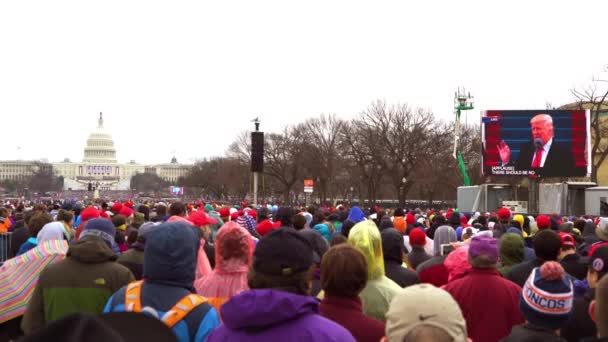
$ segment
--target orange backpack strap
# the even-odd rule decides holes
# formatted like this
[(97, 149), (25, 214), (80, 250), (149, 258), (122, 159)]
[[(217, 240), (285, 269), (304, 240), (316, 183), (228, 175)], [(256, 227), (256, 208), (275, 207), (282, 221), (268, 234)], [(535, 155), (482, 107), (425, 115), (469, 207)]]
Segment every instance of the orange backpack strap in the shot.
[(207, 302), (207, 299), (203, 297), (193, 294), (191, 294), (184, 297), (175, 305), (171, 309), (165, 313), (161, 319), (169, 328), (171, 328), (197, 307)]
[(142, 311), (141, 306), (141, 290), (143, 281), (137, 281), (131, 283), (127, 285), (125, 292), (125, 311), (130, 312), (136, 312), (138, 313)]

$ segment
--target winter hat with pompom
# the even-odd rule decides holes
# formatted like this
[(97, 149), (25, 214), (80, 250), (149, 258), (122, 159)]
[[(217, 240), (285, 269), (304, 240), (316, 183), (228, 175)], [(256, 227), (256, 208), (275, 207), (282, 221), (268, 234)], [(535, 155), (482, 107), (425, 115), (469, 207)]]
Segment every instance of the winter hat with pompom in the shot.
[(573, 288), (572, 283), (566, 275), (562, 266), (558, 263), (554, 261), (545, 262), (541, 267), (534, 268), (526, 282), (523, 288), (520, 300), (520, 308), (526, 320), (532, 324), (541, 327), (549, 329), (558, 329), (564, 326), (570, 318), (573, 302)]

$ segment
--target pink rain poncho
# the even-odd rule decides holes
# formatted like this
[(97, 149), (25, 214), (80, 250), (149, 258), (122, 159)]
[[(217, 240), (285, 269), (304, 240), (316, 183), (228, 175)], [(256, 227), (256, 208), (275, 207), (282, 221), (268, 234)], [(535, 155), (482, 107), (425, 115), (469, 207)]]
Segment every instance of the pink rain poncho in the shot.
[(223, 225), (218, 231), (215, 243), (215, 255), (216, 263), (215, 268), (210, 275), (196, 279), (194, 285), (198, 294), (207, 298), (210, 304), (214, 306), (219, 313), (220, 307), (233, 296), (243, 291), (248, 290), (247, 276), (252, 259), (254, 244), (253, 240), (248, 231), (241, 227), (235, 222), (231, 221)]

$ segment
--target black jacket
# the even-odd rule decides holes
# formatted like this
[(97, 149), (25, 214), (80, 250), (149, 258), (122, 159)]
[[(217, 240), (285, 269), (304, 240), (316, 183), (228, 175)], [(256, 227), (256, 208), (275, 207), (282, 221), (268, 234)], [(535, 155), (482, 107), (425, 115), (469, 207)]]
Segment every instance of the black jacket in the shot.
[(528, 324), (524, 324), (522, 325), (518, 325), (513, 327), (510, 335), (500, 341), (503, 342), (564, 342), (567, 341), (560, 337), (555, 335), (553, 331), (543, 328), (538, 327)]
[(582, 296), (574, 299), (572, 311), (572, 315), (566, 326), (561, 329), (561, 334), (568, 342), (577, 342), (583, 338), (596, 336), (597, 331), (594, 323), (589, 315), (589, 306), (594, 297), (595, 293), (594, 289), (588, 289), (586, 293)]
[[(584, 176), (586, 173), (586, 168), (576, 168), (572, 152), (571, 145), (558, 143), (554, 138), (543, 167), (538, 170), (538, 172), (541, 176), (548, 177)], [(535, 152), (535, 147), (532, 141), (520, 145), (520, 153), (515, 165), (516, 170), (532, 170), (531, 166)]]
[(9, 253), (9, 257), (11, 258), (16, 256), (22, 244), (26, 242), (27, 241), (29, 237), (29, 233), (28, 229), (24, 226), (21, 227), (14, 230), (11, 236), (11, 247)]
[(562, 259), (560, 263), (566, 272), (577, 279), (581, 280), (586, 278), (588, 266), (580, 262), (580, 256), (576, 254), (568, 255)]
[(534, 268), (542, 265), (542, 261), (538, 259), (526, 261), (512, 267), (506, 276), (507, 279), (517, 284), (521, 287), (523, 287), (527, 279)]
[(416, 272), (406, 269), (402, 265), (402, 258), (405, 248), (403, 241), (403, 235), (393, 228), (386, 228), (381, 233), (383, 254), (384, 258), (385, 275), (402, 287), (406, 287), (418, 283), (418, 277)]

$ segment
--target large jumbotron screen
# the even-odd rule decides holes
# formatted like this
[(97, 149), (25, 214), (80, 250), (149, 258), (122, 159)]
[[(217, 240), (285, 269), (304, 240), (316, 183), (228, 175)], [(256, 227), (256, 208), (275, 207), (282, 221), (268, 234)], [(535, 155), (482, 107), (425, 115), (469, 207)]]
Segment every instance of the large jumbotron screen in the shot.
[(509, 176), (557, 177), (585, 177), (591, 175), (590, 114), (588, 110), (489, 110), (482, 112), (482, 171), (484, 175)]

